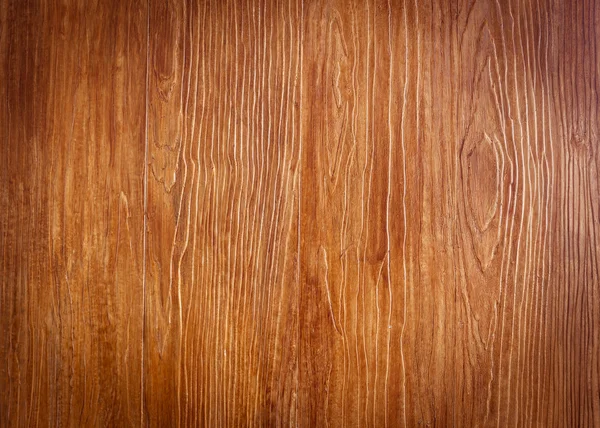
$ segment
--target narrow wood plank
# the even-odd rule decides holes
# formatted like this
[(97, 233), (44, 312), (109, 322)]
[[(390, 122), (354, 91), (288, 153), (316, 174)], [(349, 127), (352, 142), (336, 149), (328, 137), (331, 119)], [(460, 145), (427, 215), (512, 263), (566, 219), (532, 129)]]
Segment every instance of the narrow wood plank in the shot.
[[(401, 415), (405, 390), (403, 382), (388, 382), (390, 373), (396, 373), (392, 380), (402, 380), (405, 375), (399, 352), (392, 356), (391, 350), (397, 347), (403, 322), (402, 280), (392, 283), (390, 276), (396, 265), (389, 257), (391, 247), (398, 248), (390, 233), (390, 215), (397, 213), (391, 206), (392, 188), (390, 162), (396, 154), (390, 138), (392, 123), (388, 122), (390, 110), (398, 111), (397, 104), (392, 106), (391, 23), (398, 24), (388, 4), (367, 2), (315, 2), (305, 4), (305, 34), (303, 50), (302, 188), (301, 207), (302, 212), (300, 266), (302, 285), (300, 308), (300, 426), (313, 426), (339, 423), (344, 426), (385, 425), (388, 408), (393, 419)], [(401, 216), (392, 218), (392, 222), (404, 220)]]
[(488, 424), (499, 426), (599, 426), (598, 364), (599, 314), (597, 257), (599, 241), (595, 231), (598, 223), (597, 163), (598, 99), (596, 47), (600, 39), (597, 33), (598, 7), (594, 1), (570, 2), (509, 1), (497, 2), (480, 0), (473, 2), (459, 2), (457, 20), (459, 55), (459, 102), (458, 125), (460, 174), (457, 182), (459, 223), (460, 307), (456, 347), (457, 398), (469, 406), (454, 419), (460, 425)]
[(151, 2), (150, 27), (148, 223), (145, 367), (146, 415), (149, 426), (207, 426), (292, 425), (296, 417), (298, 306), (299, 187), (298, 170), (300, 147), (299, 123), (300, 27), (302, 12), (300, 2), (234, 1)]
[(146, 14), (144, 4), (131, 1), (116, 3), (81, 2), (7, 1), (0, 6), (0, 82), (0, 144), (1, 162), (0, 211), (1, 319), (0, 348), (0, 426), (137, 426), (141, 423), (142, 401), (141, 397), (143, 304), (143, 199)]
[(456, 98), (452, 90), (453, 48), (452, 6), (446, 2), (431, 2), (342, 1), (326, 3), (308, 1), (304, 53), (303, 187), (314, 189), (309, 197), (300, 200), (303, 213), (301, 256), (302, 283), (300, 365), (302, 425), (383, 426), (413, 426), (430, 423), (450, 424), (454, 408), (453, 356), (455, 303), (453, 245), (454, 157), (454, 117)]

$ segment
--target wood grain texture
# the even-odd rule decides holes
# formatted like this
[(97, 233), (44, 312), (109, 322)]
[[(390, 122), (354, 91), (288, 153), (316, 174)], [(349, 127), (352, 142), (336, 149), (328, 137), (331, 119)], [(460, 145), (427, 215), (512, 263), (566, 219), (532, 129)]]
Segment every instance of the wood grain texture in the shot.
[(88, 1), (6, 0), (0, 4), (0, 426), (149, 426), (600, 427), (600, 222), (599, 85), (600, 4), (594, 0), (164, 0)]
[(145, 5), (132, 2), (109, 4), (99, 2), (63, 4), (51, 2), (4, 1), (0, 9), (1, 95), (1, 204), (2, 292), (1, 296), (0, 373), (0, 426), (121, 426), (138, 424), (142, 410), (142, 378), (144, 174), (144, 87), (139, 85), (146, 75), (145, 46), (146, 34)]

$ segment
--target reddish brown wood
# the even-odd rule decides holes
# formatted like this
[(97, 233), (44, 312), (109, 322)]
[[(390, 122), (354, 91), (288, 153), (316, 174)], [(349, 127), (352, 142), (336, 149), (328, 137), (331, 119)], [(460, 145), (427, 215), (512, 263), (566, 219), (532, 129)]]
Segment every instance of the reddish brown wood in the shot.
[(594, 0), (251, 0), (83, 1), (5, 0), (0, 11), (0, 426), (284, 426), (600, 427), (600, 221), (598, 89), (600, 5)]

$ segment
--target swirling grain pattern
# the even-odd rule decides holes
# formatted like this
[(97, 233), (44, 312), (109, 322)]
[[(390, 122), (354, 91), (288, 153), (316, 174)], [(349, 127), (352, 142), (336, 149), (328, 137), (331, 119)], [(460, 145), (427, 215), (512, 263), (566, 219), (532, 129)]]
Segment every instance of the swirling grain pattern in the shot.
[(110, 426), (189, 427), (288, 426), (311, 427), (600, 427), (600, 168), (599, 139), (600, 5), (596, 0), (62, 0), (4, 0), (0, 12), (0, 426)]

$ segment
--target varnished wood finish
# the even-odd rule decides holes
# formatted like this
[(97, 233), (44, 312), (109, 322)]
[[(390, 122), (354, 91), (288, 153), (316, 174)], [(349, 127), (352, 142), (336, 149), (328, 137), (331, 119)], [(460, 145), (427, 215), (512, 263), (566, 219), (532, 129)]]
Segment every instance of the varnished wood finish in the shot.
[(90, 1), (4, 0), (0, 7), (0, 426), (166, 426), (600, 427), (600, 224), (599, 83), (600, 5), (594, 0), (334, 0)]

